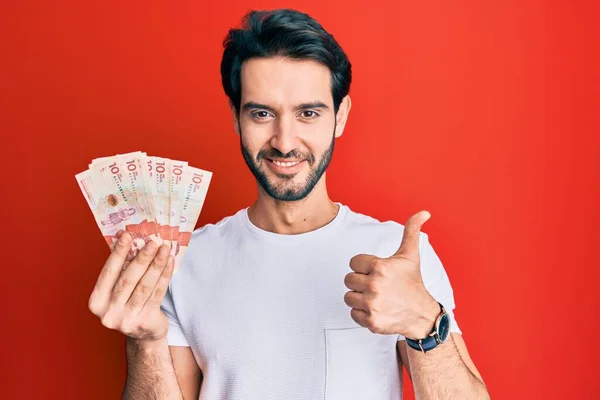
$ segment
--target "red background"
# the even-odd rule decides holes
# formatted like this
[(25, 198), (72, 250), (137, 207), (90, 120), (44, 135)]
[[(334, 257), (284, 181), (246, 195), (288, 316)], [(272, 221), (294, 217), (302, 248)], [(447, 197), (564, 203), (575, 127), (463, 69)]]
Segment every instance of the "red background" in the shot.
[[(352, 110), (346, 132), (338, 142), (328, 178), (331, 197), (375, 218), (404, 221), (414, 212), (427, 208), (433, 215), (425, 227), (450, 276), (455, 292), (458, 318), (473, 357), (495, 399), (539, 399), (590, 398), (600, 391), (599, 381), (594, 375), (599, 355), (597, 311), (600, 144), (598, 111), (600, 107), (598, 2), (552, 1), (368, 1), (304, 1), (255, 1), (251, 8), (297, 7), (313, 15), (337, 38), (353, 62)], [(70, 1), (54, 2), (13, 1), (2, 4), (0, 98), (3, 264), (0, 290), (3, 308), (1, 315), (0, 398), (118, 399), (125, 381), (124, 336), (103, 328), (87, 308), (88, 297), (108, 251), (74, 178), (92, 158), (141, 149), (149, 153), (184, 160), (215, 173), (199, 225), (215, 222), (249, 204), (255, 197), (255, 182), (244, 164), (220, 82), (219, 67), (222, 39), (248, 8), (247, 2)]]

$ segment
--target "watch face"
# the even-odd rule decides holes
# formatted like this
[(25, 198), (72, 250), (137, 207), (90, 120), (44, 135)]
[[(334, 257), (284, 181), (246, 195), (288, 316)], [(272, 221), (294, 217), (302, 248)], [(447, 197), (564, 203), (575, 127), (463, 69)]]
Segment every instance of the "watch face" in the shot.
[(444, 314), (440, 319), (439, 325), (437, 331), (440, 342), (444, 343), (447, 339), (449, 335), (450, 331), (450, 320), (448, 314)]

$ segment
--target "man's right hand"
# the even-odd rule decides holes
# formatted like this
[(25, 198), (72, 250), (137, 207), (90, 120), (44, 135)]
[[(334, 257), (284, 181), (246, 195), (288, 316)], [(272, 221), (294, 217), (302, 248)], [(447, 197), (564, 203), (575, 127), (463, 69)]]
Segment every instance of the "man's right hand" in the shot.
[(123, 233), (120, 237), (100, 274), (89, 300), (89, 308), (91, 312), (100, 318), (103, 325), (108, 328), (117, 330), (132, 338), (147, 341), (155, 341), (165, 338), (168, 330), (168, 318), (160, 308), (174, 270), (174, 260), (170, 253), (169, 247), (165, 245), (159, 246), (151, 240), (123, 270), (132, 241), (132, 237), (127, 233)]

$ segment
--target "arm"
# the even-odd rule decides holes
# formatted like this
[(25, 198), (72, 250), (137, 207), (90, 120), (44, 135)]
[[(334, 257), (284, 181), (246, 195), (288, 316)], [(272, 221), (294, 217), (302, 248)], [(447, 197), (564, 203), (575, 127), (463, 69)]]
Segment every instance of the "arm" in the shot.
[(128, 337), (127, 342), (127, 359), (128, 371), (127, 380), (123, 396), (124, 400), (147, 399), (198, 399), (202, 381), (202, 373), (189, 346), (168, 346), (166, 339), (153, 343), (148, 344)]
[(405, 366), (413, 384), (416, 399), (489, 399), (490, 397), (482, 378), (469, 354), (462, 335), (455, 333), (451, 333), (447, 341), (433, 350), (425, 354), (408, 347), (404, 339), (398, 342), (397, 347), (401, 361)]
[(175, 373), (175, 369), (172, 360), (166, 338), (153, 342), (148, 342), (127, 337), (127, 366), (128, 368), (126, 384), (123, 395), (123, 399), (127, 400), (146, 399), (175, 399), (179, 400), (184, 398)]
[[(405, 338), (424, 338), (430, 333), (440, 311), (437, 299), (446, 306), (449, 317), (453, 320), (451, 312), (454, 307), (453, 293), (447, 275), (439, 258), (429, 243), (426, 235), (420, 232), (422, 225), (430, 216), (426, 211), (414, 215), (408, 220), (404, 229), (400, 248), (389, 258), (381, 258), (366, 254), (359, 254), (351, 259), (350, 266), (354, 272), (347, 274), (345, 284), (352, 291), (345, 294), (345, 302), (351, 308), (351, 317), (360, 325), (380, 334), (397, 334)], [(447, 341), (425, 354), (407, 347), (404, 341), (397, 346), (414, 384), (417, 399), (489, 399), (489, 394), (469, 356), (461, 336), (454, 333)], [(457, 326), (453, 328), (460, 332)]]
[(154, 242), (149, 242), (128, 265), (124, 264), (131, 245), (131, 236), (126, 233), (121, 235), (111, 254), (103, 267), (89, 300), (89, 308), (101, 321), (104, 326), (127, 335), (127, 357), (128, 373), (123, 398), (128, 400), (143, 399), (176, 400), (197, 398), (199, 387), (199, 369), (189, 348), (169, 349), (167, 335), (169, 328), (168, 316), (161, 310), (161, 304), (166, 293), (173, 273), (174, 259), (169, 255), (170, 249), (165, 245), (158, 247)]

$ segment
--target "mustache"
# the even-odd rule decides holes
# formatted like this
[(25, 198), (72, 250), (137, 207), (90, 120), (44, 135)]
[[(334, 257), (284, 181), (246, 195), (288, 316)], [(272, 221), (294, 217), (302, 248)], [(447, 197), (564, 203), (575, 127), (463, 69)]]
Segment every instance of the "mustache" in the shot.
[(296, 149), (293, 150), (285, 154), (278, 150), (273, 148), (260, 150), (256, 157), (258, 163), (264, 158), (268, 158), (273, 159), (273, 158), (284, 159), (306, 159), (310, 164), (314, 163), (315, 159), (314, 155), (311, 153), (304, 154)]

